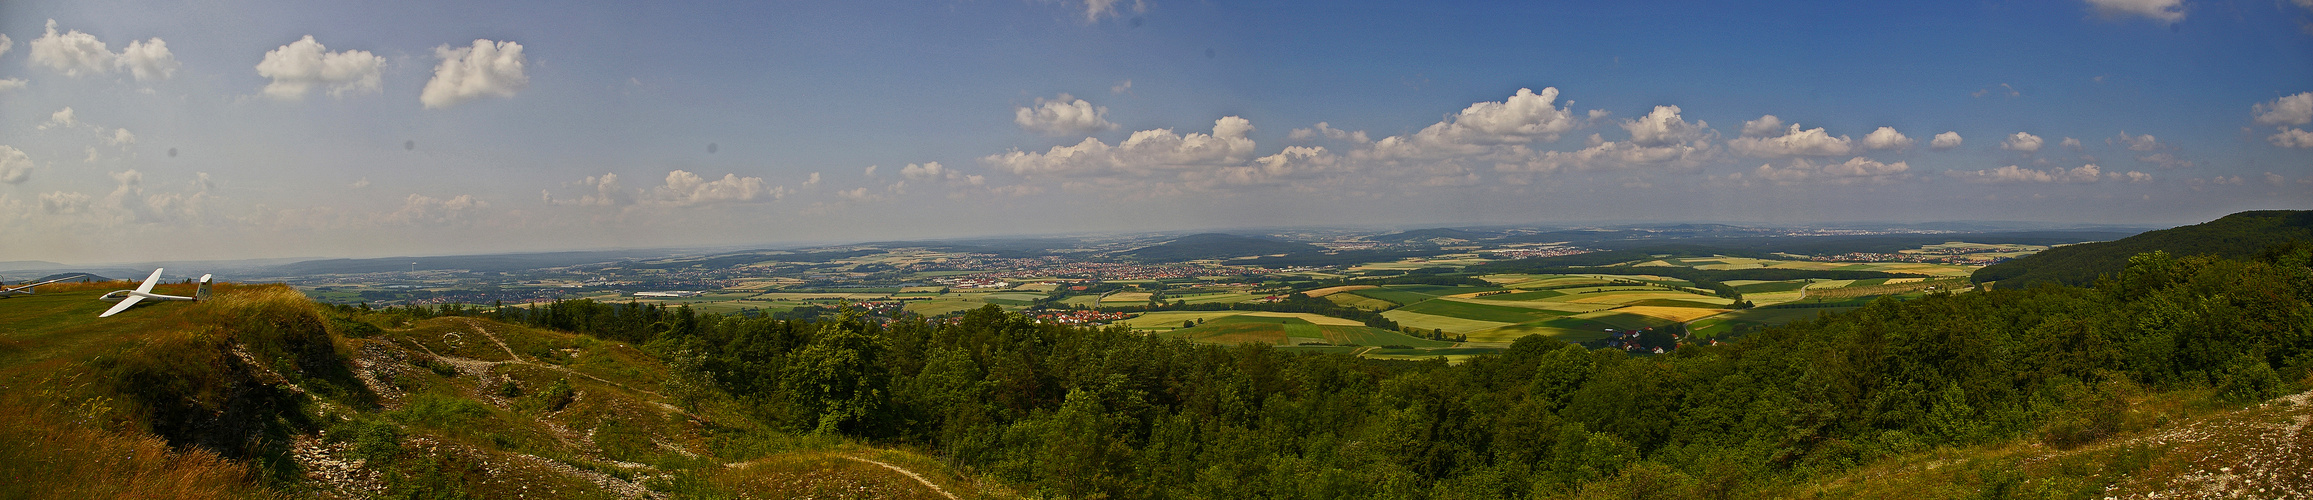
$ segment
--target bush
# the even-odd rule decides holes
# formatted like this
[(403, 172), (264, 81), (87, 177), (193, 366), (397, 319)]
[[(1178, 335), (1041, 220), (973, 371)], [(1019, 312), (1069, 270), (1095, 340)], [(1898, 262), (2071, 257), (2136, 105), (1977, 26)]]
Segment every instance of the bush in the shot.
[(447, 429), (468, 426), (491, 416), (490, 407), (471, 400), (430, 394), (418, 394), (411, 398), (409, 404), (402, 409), (389, 413), (393, 418), (407, 423), (423, 425), (436, 428)]
[(536, 394), (531, 406), (546, 412), (560, 411), (576, 400), (576, 392), (566, 379), (558, 379), (547, 387)]

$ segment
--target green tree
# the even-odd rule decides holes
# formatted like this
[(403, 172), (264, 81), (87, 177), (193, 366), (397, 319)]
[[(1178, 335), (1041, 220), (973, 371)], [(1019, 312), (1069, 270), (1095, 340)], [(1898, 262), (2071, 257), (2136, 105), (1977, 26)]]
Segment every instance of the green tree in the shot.
[(840, 320), (824, 323), (809, 344), (792, 355), (785, 379), (790, 418), (794, 426), (818, 433), (862, 433), (887, 403), (887, 374), (878, 361), (885, 348), (870, 333), (858, 310), (846, 310)]

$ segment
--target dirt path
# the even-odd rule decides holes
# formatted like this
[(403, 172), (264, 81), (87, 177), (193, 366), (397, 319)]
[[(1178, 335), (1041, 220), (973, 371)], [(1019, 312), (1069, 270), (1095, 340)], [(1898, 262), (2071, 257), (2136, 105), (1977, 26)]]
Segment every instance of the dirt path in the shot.
[[(663, 399), (672, 399), (655, 391), (633, 387), (574, 370), (564, 366), (538, 363), (525, 360), (494, 334), (483, 328), (479, 322), (469, 318), (458, 318), (467, 326), (487, 338), (506, 352), (512, 361), (500, 362), (491, 362), (475, 360), (465, 360), (469, 362), (487, 364), (491, 366), (507, 363), (517, 364), (541, 368), (578, 376), (623, 389), (653, 396)], [(446, 360), (450, 357), (438, 356)]]
[(951, 500), (961, 500), (956, 495), (952, 494), (920, 475), (912, 471), (887, 463), (875, 460), (859, 457), (844, 455), (838, 455), (843, 458), (877, 465), (898, 472), (915, 480), (937, 493)]

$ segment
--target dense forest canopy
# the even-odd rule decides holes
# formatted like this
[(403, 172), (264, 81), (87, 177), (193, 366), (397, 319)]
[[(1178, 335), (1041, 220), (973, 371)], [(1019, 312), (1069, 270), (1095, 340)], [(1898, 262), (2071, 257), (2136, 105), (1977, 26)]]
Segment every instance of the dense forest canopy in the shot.
[(1853, 312), (1771, 328), (1722, 346), (1691, 346), (1664, 356), (1636, 357), (1532, 336), (1500, 354), (1459, 364), (1368, 360), (1340, 354), (1293, 354), (1262, 345), (1201, 345), (1113, 328), (1076, 328), (1042, 323), (989, 306), (948, 321), (868, 322), (856, 315), (816, 322), (690, 314), (689, 310), (572, 302), (536, 309), (502, 308), (504, 319), (642, 341), (667, 357), (688, 405), (733, 405), (798, 433), (825, 433), (929, 449), (957, 466), (1061, 496), (1151, 498), (1506, 498), (1639, 489), (1675, 496), (1721, 496), (1844, 469), (1884, 456), (2026, 436), (2062, 448), (2143, 426), (2118, 417), (2123, 396), (2149, 390), (2205, 390), (2221, 401), (2250, 402), (2297, 389), (2313, 364), (2313, 247), (2290, 245), (2249, 260), (2153, 253), (2132, 256), (2125, 269), (2089, 287), (2040, 287), (1880, 300)]
[(1976, 283), (1999, 282), (2002, 287), (2022, 287), (2040, 283), (2091, 285), (2099, 276), (2119, 272), (2133, 255), (2159, 250), (2176, 256), (2213, 255), (2231, 258), (2248, 258), (2269, 247), (2290, 242), (2313, 242), (2313, 211), (2251, 211), (2233, 214), (2207, 223), (2148, 232), (2113, 241), (2055, 247), (2043, 252), (1988, 266), (1975, 272), (1972, 278)]

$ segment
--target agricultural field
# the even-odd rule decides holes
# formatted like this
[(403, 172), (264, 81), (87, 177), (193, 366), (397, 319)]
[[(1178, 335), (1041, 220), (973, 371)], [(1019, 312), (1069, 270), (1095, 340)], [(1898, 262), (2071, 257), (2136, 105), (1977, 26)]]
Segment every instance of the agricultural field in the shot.
[(906, 302), (904, 308), (906, 312), (930, 316), (970, 310), (979, 308), (989, 304), (980, 300), (968, 299), (951, 295), (931, 300), (911, 301)]
[(1322, 298), (1336, 293), (1349, 291), (1379, 288), (1374, 285), (1345, 285), (1316, 289), (1303, 292), (1307, 296), (1315, 298)]
[(1476, 254), (1447, 254), (1425, 258), (1409, 258), (1391, 262), (1372, 263), (1351, 267), (1346, 270), (1353, 272), (1383, 270), (1408, 271), (1418, 269), (1437, 267), (1462, 267), (1478, 265), (1494, 261), (1480, 257)]
[[(1454, 346), (1452, 342), (1419, 339), (1401, 333), (1369, 327), (1336, 318), (1294, 313), (1245, 313), (1223, 312), (1222, 316), (1205, 318), (1201, 324), (1188, 328), (1174, 328), (1159, 335), (1203, 343), (1234, 344), (1253, 342), (1288, 347), (1310, 344), (1322, 344), (1330, 346), (1368, 346), (1395, 345), (1419, 348), (1438, 348)], [(1190, 315), (1167, 315), (1159, 317), (1161, 321), (1194, 321)], [(1145, 315), (1134, 322), (1151, 321)]]
[(1690, 332), (1698, 339), (1718, 338), (1733, 332), (1737, 326), (1748, 325), (1760, 327), (1778, 325), (1800, 320), (1813, 319), (1822, 314), (1834, 314), (1854, 309), (1857, 307), (1824, 307), (1822, 308), (1759, 308), (1737, 311), (1693, 321), (1688, 326)]
[(1630, 330), (1672, 325), (1675, 321), (1655, 317), (1609, 310), (1567, 316), (1517, 324), (1506, 325), (1466, 333), (1468, 340), (1474, 342), (1509, 342), (1528, 335), (1543, 335), (1570, 342), (1585, 342), (1607, 338), (1610, 330)]
[(1395, 303), (1383, 300), (1350, 293), (1337, 293), (1328, 295), (1325, 299), (1346, 307), (1374, 310), (1386, 309), (1398, 306)]
[(1508, 342), (1527, 335), (1540, 334), (1576, 342), (1606, 338), (1608, 330), (1624, 330), (1663, 326), (1713, 316), (1729, 310), (1730, 299), (1672, 290), (1651, 282), (1658, 281), (1681, 284), (1685, 282), (1650, 276), (1532, 275), (1494, 275), (1481, 278), (1504, 288), (1492, 290), (1464, 288), (1394, 286), (1337, 293), (1390, 300), (1407, 304), (1383, 314), (1402, 326), (1466, 336), (1470, 342)]
[(1844, 262), (1827, 262), (1763, 259), (1721, 256), (1717, 257), (1694, 259), (1670, 259), (1649, 261), (1630, 265), (1630, 267), (1687, 267), (1703, 270), (1759, 269), (1763, 268), (1804, 270), (1871, 271), (1949, 277), (1967, 277), (1979, 266), (1902, 262), (1880, 262), (1866, 263)]
[(1148, 292), (1120, 292), (1111, 294), (1101, 298), (1100, 302), (1104, 304), (1131, 304), (1144, 303), (1148, 302), (1152, 294)]

